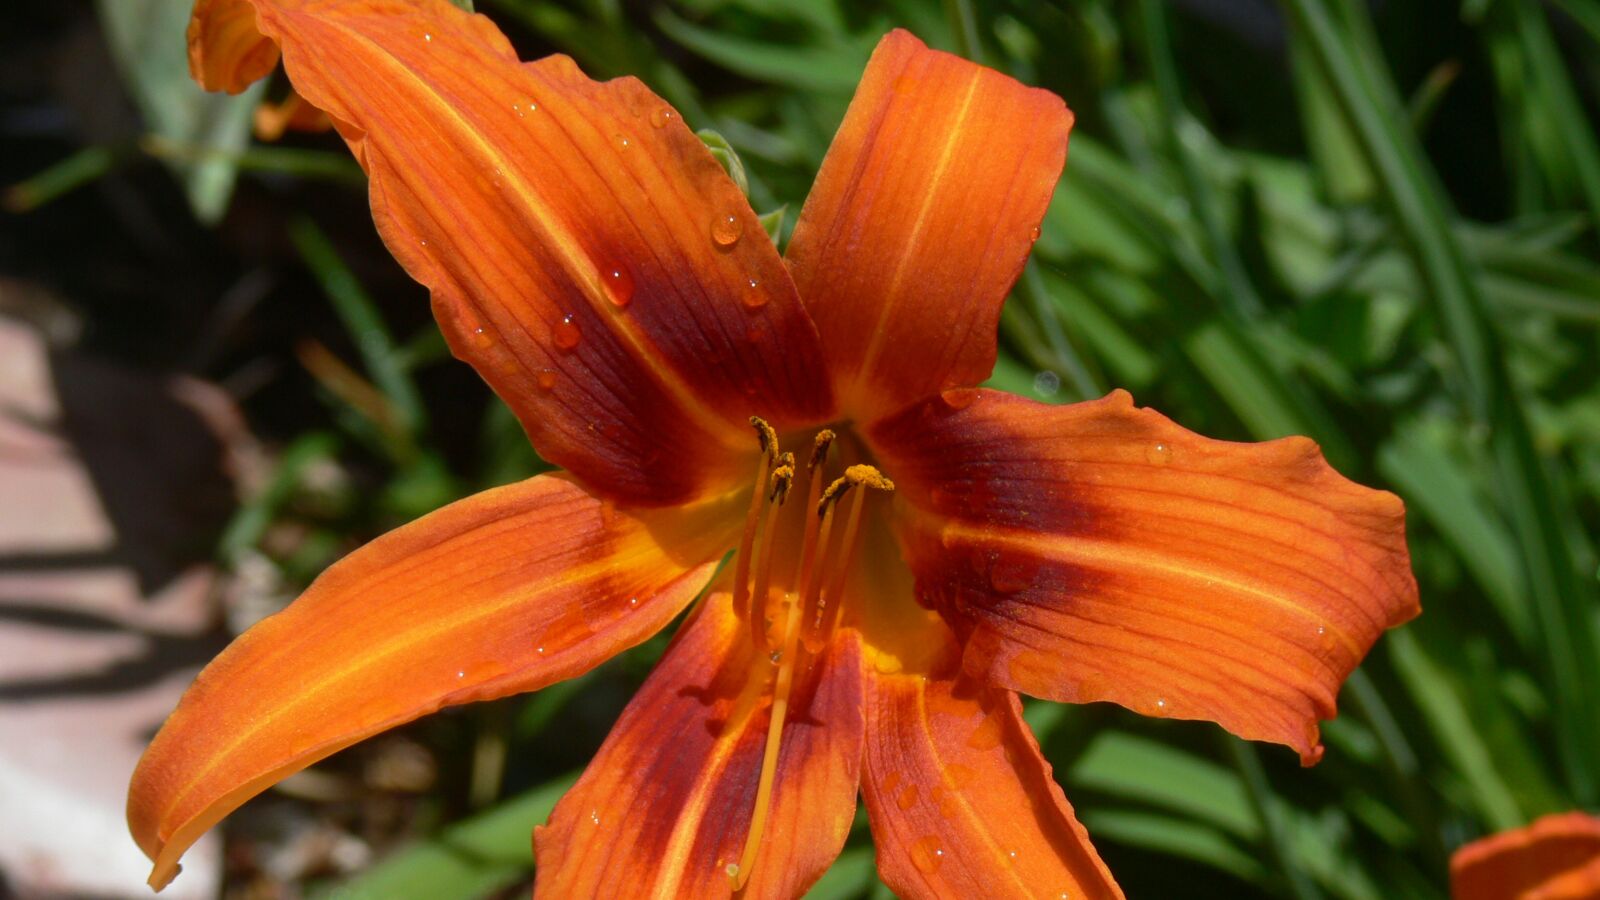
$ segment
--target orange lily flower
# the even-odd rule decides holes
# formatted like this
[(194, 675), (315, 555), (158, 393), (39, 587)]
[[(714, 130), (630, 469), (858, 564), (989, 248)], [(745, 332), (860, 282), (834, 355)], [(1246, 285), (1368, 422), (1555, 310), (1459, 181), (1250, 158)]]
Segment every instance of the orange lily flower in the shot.
[(368, 174), (377, 228), (401, 264), (426, 286), (449, 344), (512, 406), (541, 454), (566, 470), (466, 498), (380, 538), (333, 566), (294, 604), (245, 633), (203, 672), (144, 756), (131, 785), (128, 818), (161, 887), (196, 837), (270, 784), (368, 736), (446, 706), (538, 689), (587, 670), (663, 628), (700, 594), (728, 549), (735, 551), (585, 773), (535, 835), (540, 895), (797, 897), (838, 855), (863, 794), (885, 882), (902, 896), (1122, 896), (1064, 798), (1021, 715), (1018, 692), (1065, 702), (1111, 701), (1154, 716), (1213, 720), (1241, 737), (1283, 742), (1314, 763), (1338, 687), (1382, 632), (1419, 612), (1398, 498), (1345, 481), (1300, 437), (1251, 446), (1204, 439), (1117, 394), (1057, 408), (974, 387), (992, 371), (999, 308), (1025, 261), (1062, 168), (1072, 116), (1058, 98), (893, 32), (879, 44), (782, 259), (736, 186), (673, 109), (632, 78), (594, 83), (563, 55), (523, 64), (493, 24), (438, 0), (199, 0), (191, 29), (191, 65), (206, 87), (238, 91), (282, 61), (298, 93), (329, 115)]
[(1450, 866), (1452, 900), (1600, 900), (1600, 819), (1580, 812), (1547, 815), (1525, 827), (1494, 834), (1463, 846), (1452, 855)]

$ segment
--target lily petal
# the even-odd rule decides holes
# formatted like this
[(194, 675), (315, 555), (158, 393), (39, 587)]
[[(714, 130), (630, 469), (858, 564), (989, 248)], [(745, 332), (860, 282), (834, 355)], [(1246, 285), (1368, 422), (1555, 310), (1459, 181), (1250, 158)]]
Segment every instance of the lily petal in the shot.
[[(492, 23), (441, 0), (208, 0), (198, 5), (191, 31), (192, 70), (207, 87), (235, 89), (263, 71), (262, 39), (277, 43), (292, 84), (307, 101), (329, 113), (370, 178), (372, 211), (385, 242), (409, 273), (432, 290), (435, 312), (456, 355), (472, 364), (518, 415), (540, 453), (614, 499), (664, 505), (725, 488), (750, 472), (757, 450), (745, 420), (757, 413), (779, 428), (819, 421), (832, 411), (817, 337), (783, 264), (739, 189), (676, 113), (635, 78), (594, 83), (563, 55), (524, 65)], [(253, 7), (255, 42), (241, 34), (240, 8)]]
[[(549, 824), (535, 831), (538, 897), (714, 898), (731, 896), (727, 866), (740, 860), (752, 816), (770, 712), (769, 662), (755, 657), (748, 633), (726, 593), (717, 592), (698, 608), (626, 710), (584, 775), (554, 809)], [(743, 898), (798, 898), (826, 870), (842, 848), (854, 816), (862, 743), (860, 645), (856, 631), (841, 630), (817, 661), (797, 673), (779, 753), (771, 807), (760, 849)]]
[(1547, 815), (1528, 826), (1492, 835), (1464, 846), (1451, 857), (1450, 867), (1452, 900), (1590, 900), (1600, 897), (1600, 819), (1578, 812)]
[(273, 783), (364, 738), (447, 706), (532, 690), (581, 673), (653, 634), (674, 617), (704, 585), (730, 535), (702, 521), (684, 521), (676, 532), (645, 516), (616, 511), (563, 477), (543, 476), (461, 500), (379, 538), (332, 566), (294, 604), (248, 630), (206, 667), (147, 750), (132, 778), (128, 808), (131, 831), (155, 864), (150, 884), (159, 889), (177, 873), (177, 859), (205, 830)]
[(900, 897), (1120, 898), (1124, 897), (1068, 804), (1022, 715), (1016, 695), (964, 679), (907, 672), (885, 674), (869, 670), (863, 791), (877, 848), (879, 876)]
[(1420, 612), (1404, 536), (1404, 511), (1398, 497), (1350, 483), (1327, 465), (1314, 443), (1301, 437), (1246, 445), (1206, 439), (1147, 409), (1136, 409), (1124, 391), (1093, 402), (1055, 407), (992, 391), (963, 391), (916, 405), (872, 428), (870, 442), (900, 487), (900, 537), (923, 600), (939, 609), (966, 637), (964, 668), (998, 686), (1066, 702), (1112, 701), (1149, 715), (1214, 721), (1241, 737), (1287, 743), (1310, 765), (1321, 757), (1318, 720), (1334, 716), (1336, 691), (1383, 631)]
[(1063, 166), (1073, 117), (1058, 97), (952, 55), (931, 50), (906, 31), (894, 31), (879, 43), (801, 214), (787, 254), (790, 269), (822, 336), (836, 391), (848, 414), (862, 422), (948, 387), (977, 384), (989, 376), (996, 358), (996, 332), (1001, 305), (1022, 269)]

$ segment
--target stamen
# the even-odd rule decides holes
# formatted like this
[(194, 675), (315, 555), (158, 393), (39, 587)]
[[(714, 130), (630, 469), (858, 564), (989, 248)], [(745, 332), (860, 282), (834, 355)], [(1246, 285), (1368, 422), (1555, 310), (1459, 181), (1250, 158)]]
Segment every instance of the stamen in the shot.
[(766, 608), (770, 585), (772, 549), (778, 526), (775, 510), (783, 505), (794, 477), (794, 458), (792, 453), (785, 452), (770, 477), (768, 491), (769, 504), (765, 517), (766, 523), (754, 559), (755, 589), (749, 596), (746, 604), (734, 607), (745, 612), (753, 641), (763, 652), (770, 652), (771, 648), (766, 619)]
[(777, 458), (778, 443), (776, 435), (771, 426), (759, 417), (751, 416), (750, 423), (756, 430), (762, 453), (735, 562), (734, 585), (734, 610), (743, 610), (749, 607), (749, 578), (751, 566), (750, 556), (757, 528), (761, 520), (763, 494), (767, 492), (769, 475)]
[(820, 466), (825, 460), (832, 443), (837, 436), (831, 429), (824, 429), (815, 436), (812, 454), (808, 463), (808, 471), (814, 470)]
[[(812, 556), (818, 543), (826, 546), (833, 519), (828, 514), (827, 508), (819, 508), (815, 518), (808, 517), (806, 551), (803, 555), (799, 595), (791, 602), (785, 624), (783, 648), (778, 659), (778, 669), (755, 805), (744, 849), (739, 862), (727, 868), (733, 892), (742, 891), (752, 873), (756, 855), (759, 850), (770, 807), (772, 788), (796, 663), (796, 652), (800, 628), (799, 613), (805, 607), (810, 584)], [(820, 479), (813, 477), (813, 484), (820, 484)]]
[[(829, 549), (821, 570), (832, 575), (825, 588), (817, 597), (813, 612), (803, 636), (803, 643), (808, 653), (815, 655), (822, 650), (837, 624), (842, 604), (842, 593), (853, 559), (867, 490), (853, 491), (844, 530), (838, 543)], [(895, 490), (893, 483), (872, 466), (858, 465), (848, 468), (844, 477), (835, 481), (823, 495), (820, 504), (837, 503), (844, 494), (856, 486), (888, 492)]]

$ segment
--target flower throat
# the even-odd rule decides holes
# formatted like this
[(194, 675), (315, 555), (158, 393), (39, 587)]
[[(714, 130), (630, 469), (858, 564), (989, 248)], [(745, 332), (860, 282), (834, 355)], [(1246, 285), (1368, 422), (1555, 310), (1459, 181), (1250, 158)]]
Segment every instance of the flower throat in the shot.
[[(762, 450), (747, 516), (735, 562), (733, 608), (746, 622), (757, 659), (766, 661), (764, 676), (771, 679), (772, 703), (754, 809), (741, 858), (725, 868), (734, 892), (744, 889), (752, 872), (768, 816), (781, 739), (796, 667), (802, 655), (815, 656), (825, 649), (840, 617), (844, 589), (859, 532), (867, 490), (894, 491), (894, 484), (871, 465), (851, 465), (824, 487), (826, 464), (836, 433), (825, 429), (816, 435), (803, 473), (798, 473), (794, 453), (780, 451), (777, 433), (760, 417), (751, 417)], [(772, 589), (773, 550), (781, 512), (798, 476), (805, 496), (803, 536), (798, 564), (790, 584), (794, 588), (774, 601)], [(849, 497), (843, 530), (833, 541), (839, 503)]]

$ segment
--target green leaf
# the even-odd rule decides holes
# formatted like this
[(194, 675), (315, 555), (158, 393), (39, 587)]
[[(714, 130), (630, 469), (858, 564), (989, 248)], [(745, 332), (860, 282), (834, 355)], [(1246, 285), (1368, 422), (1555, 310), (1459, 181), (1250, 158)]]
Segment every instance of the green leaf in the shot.
[(169, 164), (182, 182), (195, 216), (204, 223), (215, 223), (226, 210), (238, 168), (230, 157), (248, 145), (254, 109), (260, 101), (265, 84), (258, 83), (237, 96), (206, 93), (190, 78), (185, 33), (193, 4), (192, 0), (98, 0), (96, 6), (112, 54), (150, 132), (177, 144), (205, 152), (194, 160)]

